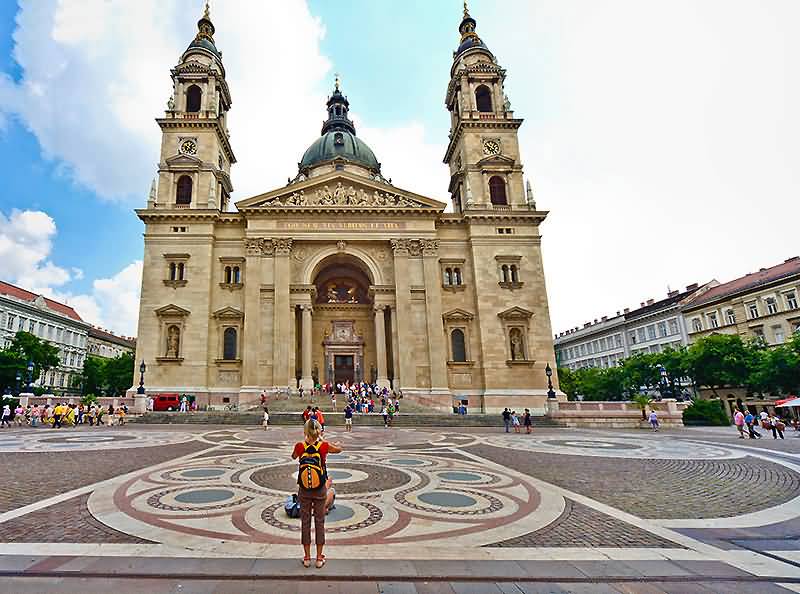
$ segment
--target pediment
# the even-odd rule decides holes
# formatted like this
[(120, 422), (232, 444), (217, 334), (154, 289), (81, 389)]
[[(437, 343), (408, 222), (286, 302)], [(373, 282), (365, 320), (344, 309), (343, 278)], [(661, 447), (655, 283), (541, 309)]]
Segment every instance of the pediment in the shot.
[(219, 309), (212, 314), (214, 318), (219, 319), (242, 319), (245, 315), (241, 311), (229, 306)]
[(489, 166), (493, 165), (500, 166), (511, 166), (516, 162), (513, 158), (500, 154), (498, 155), (492, 155), (485, 157), (478, 161), (476, 165), (481, 166)]
[(533, 312), (517, 306), (516, 306), (502, 312), (498, 313), (498, 317), (505, 320), (525, 320), (529, 319), (534, 315)]
[(442, 315), (443, 320), (448, 321), (469, 321), (475, 318), (473, 314), (464, 310), (456, 308), (447, 312)]
[(156, 315), (160, 317), (184, 317), (190, 315), (191, 312), (179, 306), (173, 304), (169, 304), (155, 310)]
[(203, 164), (202, 160), (197, 157), (190, 155), (183, 154), (179, 154), (166, 158), (165, 161), (169, 166), (188, 166), (195, 167)]
[(239, 211), (267, 209), (332, 210), (354, 210), (358, 211), (379, 209), (442, 212), (447, 204), (375, 180), (344, 172), (333, 172), (322, 176), (316, 177), (238, 202), (236, 206)]

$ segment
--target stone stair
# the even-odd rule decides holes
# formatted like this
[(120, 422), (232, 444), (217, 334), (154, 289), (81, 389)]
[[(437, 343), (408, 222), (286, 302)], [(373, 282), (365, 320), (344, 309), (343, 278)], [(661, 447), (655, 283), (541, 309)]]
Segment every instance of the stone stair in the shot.
[[(129, 418), (129, 422), (151, 424), (199, 424), (222, 425), (260, 425), (263, 417), (257, 413), (225, 411), (187, 413), (173, 412), (150, 412), (144, 415)], [(466, 415), (406, 413), (394, 416), (393, 427), (502, 427), (502, 417), (498, 414), (487, 415), (481, 414), (470, 414)], [(270, 425), (279, 426), (301, 425), (301, 411), (294, 413), (270, 413)], [(354, 426), (383, 426), (383, 419), (381, 415), (355, 415)], [(340, 412), (325, 414), (326, 426), (344, 426), (344, 415)], [(534, 417), (534, 427), (555, 427), (560, 426), (548, 417)]]

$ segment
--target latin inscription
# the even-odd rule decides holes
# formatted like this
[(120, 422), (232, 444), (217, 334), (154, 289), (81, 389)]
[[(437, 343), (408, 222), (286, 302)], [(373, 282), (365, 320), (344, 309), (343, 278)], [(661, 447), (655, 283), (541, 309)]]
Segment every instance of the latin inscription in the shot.
[(369, 231), (378, 230), (382, 231), (387, 230), (396, 230), (405, 229), (406, 226), (404, 222), (301, 222), (293, 222), (279, 221), (276, 226), (281, 229), (300, 230), (330, 230), (334, 231), (349, 230), (360, 230)]

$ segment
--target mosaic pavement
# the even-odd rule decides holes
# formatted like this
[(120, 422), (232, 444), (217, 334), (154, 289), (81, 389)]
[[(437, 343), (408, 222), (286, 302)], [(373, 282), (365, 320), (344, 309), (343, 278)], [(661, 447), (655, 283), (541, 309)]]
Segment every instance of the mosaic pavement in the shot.
[[(485, 430), (455, 431), (359, 428), (352, 433), (329, 431), (326, 439), (343, 443), (344, 453), (330, 456), (329, 469), (337, 490), (336, 507), (326, 519), (330, 558), (430, 560), (613, 560), (717, 562), (760, 578), (783, 578), (786, 587), (800, 586), (800, 451), (790, 439), (765, 449), (699, 432), (647, 433), (537, 429), (532, 436)], [(69, 467), (68, 481), (43, 473), (20, 472), (0, 490), (0, 564), (4, 555), (73, 555), (277, 559), (296, 556), (300, 521), (287, 518), (282, 505), (295, 486), (296, 466), (288, 457), (300, 428), (154, 428), (138, 426), (108, 429), (16, 430), (0, 433), (0, 450), (16, 469)], [(87, 468), (82, 485), (81, 460), (105, 472), (93, 475)], [(74, 519), (65, 527), (53, 520), (65, 515)]]

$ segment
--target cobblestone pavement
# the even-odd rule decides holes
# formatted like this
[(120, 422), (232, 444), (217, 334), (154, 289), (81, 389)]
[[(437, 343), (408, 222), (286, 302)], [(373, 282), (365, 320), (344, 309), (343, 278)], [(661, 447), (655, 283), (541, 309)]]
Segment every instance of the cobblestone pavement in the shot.
[(469, 451), (548, 482), (585, 495), (644, 518), (713, 518), (735, 516), (783, 504), (800, 495), (800, 474), (781, 465), (749, 456), (732, 460), (646, 460), (587, 457), (541, 453), (534, 456), (526, 452), (475, 445)]
[(337, 490), (336, 508), (327, 519), (329, 568), (307, 574), (293, 558), (300, 524), (283, 513), (283, 501), (295, 487), (296, 465), (289, 458), (290, 448), (301, 436), (299, 428), (133, 426), (110, 429), (16, 430), (0, 433), (0, 543), (0, 577), (6, 591), (140, 591), (145, 578), (148, 592), (317, 592), (590, 592), (800, 592), (800, 441), (788, 431), (786, 440), (739, 440), (725, 428), (660, 432), (600, 431), (537, 428), (532, 436), (507, 434), (491, 428), (393, 429), (358, 427), (351, 435), (331, 427), (325, 438), (342, 442), (346, 452), (330, 457), (329, 468)]

